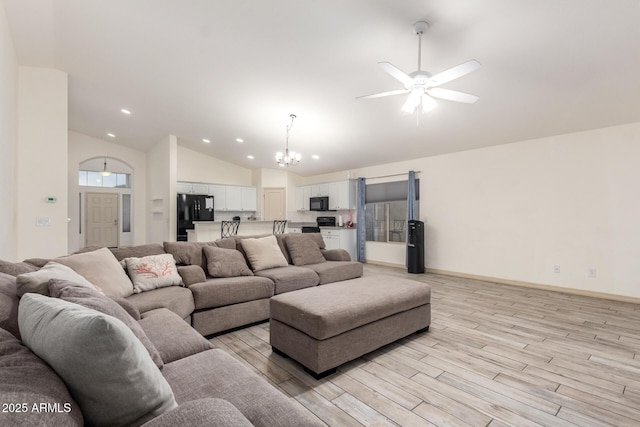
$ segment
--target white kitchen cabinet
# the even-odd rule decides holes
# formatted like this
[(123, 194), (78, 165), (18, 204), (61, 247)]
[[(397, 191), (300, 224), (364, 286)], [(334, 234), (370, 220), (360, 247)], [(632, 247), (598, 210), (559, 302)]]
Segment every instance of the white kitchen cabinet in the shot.
[(209, 190), (208, 185), (209, 184), (196, 183), (192, 183), (192, 190), (193, 194), (203, 195), (207, 195)]
[(355, 191), (356, 189), (354, 180), (346, 180), (344, 181), (332, 182), (328, 184), (329, 190), (329, 210), (340, 210), (355, 209)]
[(193, 184), (189, 182), (177, 182), (176, 185), (176, 193), (179, 194), (193, 194)]
[(329, 184), (327, 183), (322, 183), (320, 184), (315, 184), (311, 185), (311, 197), (329, 196)]
[(222, 185), (213, 184), (208, 186), (209, 187), (208, 194), (214, 197), (214, 209), (220, 211), (226, 209), (226, 186)]
[(332, 229), (321, 228), (321, 234), (325, 243), (326, 249), (343, 249), (348, 252), (352, 260), (356, 260), (356, 231), (352, 228), (330, 228)]
[(311, 186), (300, 186), (296, 187), (296, 191), (295, 195), (296, 197), (295, 201), (296, 205), (296, 211), (309, 211), (309, 200), (311, 196), (312, 192)]
[(256, 187), (241, 187), (241, 210), (246, 211), (257, 211), (257, 192)]
[(225, 206), (225, 210), (230, 211), (242, 211), (242, 192), (241, 187), (237, 186), (226, 186), (225, 193), (226, 202)]

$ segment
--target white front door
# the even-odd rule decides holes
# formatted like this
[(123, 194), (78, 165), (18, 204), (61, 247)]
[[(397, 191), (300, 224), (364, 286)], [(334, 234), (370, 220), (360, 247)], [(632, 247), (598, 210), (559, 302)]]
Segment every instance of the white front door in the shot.
[(114, 247), (118, 247), (118, 194), (108, 193), (86, 193), (86, 237), (85, 242), (87, 246)]

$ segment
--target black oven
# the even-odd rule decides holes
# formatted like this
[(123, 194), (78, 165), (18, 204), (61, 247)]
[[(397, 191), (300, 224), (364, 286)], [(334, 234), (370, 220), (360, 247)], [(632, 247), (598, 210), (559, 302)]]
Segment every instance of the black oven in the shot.
[(329, 209), (328, 196), (324, 196), (320, 197), (311, 197), (310, 200), (310, 210), (313, 211), (328, 211)]

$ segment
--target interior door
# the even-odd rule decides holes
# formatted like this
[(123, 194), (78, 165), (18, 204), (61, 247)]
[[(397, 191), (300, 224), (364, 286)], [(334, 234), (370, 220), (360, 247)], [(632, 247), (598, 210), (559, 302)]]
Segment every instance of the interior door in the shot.
[(85, 243), (87, 246), (118, 247), (118, 202), (119, 198), (117, 193), (86, 193), (86, 232)]
[(264, 188), (264, 220), (267, 221), (286, 219), (285, 204), (285, 188)]

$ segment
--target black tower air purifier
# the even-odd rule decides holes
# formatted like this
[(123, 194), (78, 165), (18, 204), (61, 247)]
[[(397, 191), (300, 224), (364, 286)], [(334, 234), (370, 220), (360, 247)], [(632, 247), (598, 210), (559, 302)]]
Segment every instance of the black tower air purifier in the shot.
[(424, 273), (425, 268), (424, 261), (424, 222), (416, 220), (409, 220), (408, 223), (407, 264), (409, 273), (420, 274)]

